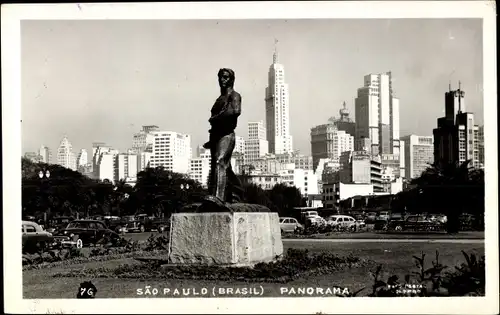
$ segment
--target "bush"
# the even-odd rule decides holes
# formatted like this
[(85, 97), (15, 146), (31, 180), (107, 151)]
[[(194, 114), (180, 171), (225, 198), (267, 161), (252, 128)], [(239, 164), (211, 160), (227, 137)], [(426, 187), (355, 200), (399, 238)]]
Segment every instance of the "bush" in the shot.
[(342, 257), (329, 253), (311, 254), (306, 250), (289, 249), (286, 255), (281, 260), (278, 256), (276, 261), (268, 263), (258, 263), (253, 268), (247, 267), (232, 267), (197, 265), (168, 265), (161, 268), (156, 262), (137, 265), (122, 265), (115, 269), (89, 269), (74, 271), (64, 274), (58, 274), (58, 277), (66, 276), (73, 277), (110, 277), (144, 279), (182, 279), (205, 280), (223, 280), (262, 282), (273, 282), (284, 283), (302, 277), (309, 275), (321, 275), (363, 264), (365, 262), (356, 257), (350, 256)]
[(168, 238), (162, 235), (155, 237), (152, 233), (148, 239), (147, 238), (145, 249), (146, 251), (161, 250), (167, 250), (169, 242)]

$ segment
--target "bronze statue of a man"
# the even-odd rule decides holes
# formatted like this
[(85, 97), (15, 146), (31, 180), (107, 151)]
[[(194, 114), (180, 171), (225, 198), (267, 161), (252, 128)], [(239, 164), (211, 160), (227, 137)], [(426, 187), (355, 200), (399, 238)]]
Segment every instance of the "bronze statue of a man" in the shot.
[(203, 146), (210, 149), (211, 155), (211, 166), (208, 185), (209, 191), (208, 201), (214, 202), (223, 207), (226, 202), (235, 202), (239, 201), (242, 191), (240, 181), (232, 170), (231, 161), (232, 153), (235, 147), (235, 129), (237, 125), (237, 120), (241, 113), (241, 97), (239, 93), (234, 90), (235, 74), (233, 70), (227, 68), (219, 69), (218, 78), (221, 94), (217, 99), (211, 110), (211, 116), (209, 120), (211, 127), (209, 131), (209, 141)]

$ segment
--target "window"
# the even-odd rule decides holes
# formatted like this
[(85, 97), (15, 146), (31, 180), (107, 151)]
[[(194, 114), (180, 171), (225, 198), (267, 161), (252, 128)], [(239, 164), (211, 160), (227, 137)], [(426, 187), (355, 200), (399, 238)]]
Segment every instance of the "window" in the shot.
[(25, 225), (25, 230), (27, 233), (31, 233), (36, 232), (36, 228), (34, 226), (30, 225)]

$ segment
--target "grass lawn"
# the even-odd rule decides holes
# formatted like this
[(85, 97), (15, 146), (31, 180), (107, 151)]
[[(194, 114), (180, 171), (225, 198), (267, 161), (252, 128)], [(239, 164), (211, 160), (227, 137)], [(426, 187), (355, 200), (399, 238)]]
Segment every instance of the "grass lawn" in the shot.
[[(80, 282), (91, 280), (98, 289), (97, 298), (125, 298), (138, 297), (137, 290), (148, 285), (161, 291), (156, 297), (172, 297), (172, 295), (163, 295), (163, 288), (178, 289), (197, 288), (199, 292), (204, 286), (211, 293), (213, 287), (250, 288), (264, 288), (264, 296), (270, 297), (287, 296), (280, 294), (280, 287), (330, 287), (334, 286), (347, 287), (353, 290), (371, 286), (372, 282), (369, 272), (379, 264), (383, 265), (383, 270), (388, 274), (398, 274), (402, 277), (414, 269), (413, 255), (419, 256), (421, 252), (425, 253), (428, 259), (426, 264), (431, 267), (431, 261), (435, 259), (435, 251), (439, 250), (441, 262), (446, 265), (452, 267), (466, 261), (460, 251), (473, 252), (484, 256), (484, 244), (449, 244), (427, 243), (299, 243), (293, 244), (293, 248), (301, 248), (316, 252), (328, 251), (337, 253), (339, 255), (353, 255), (361, 258), (373, 260), (375, 264), (370, 267), (361, 267), (343, 271), (328, 275), (309, 277), (305, 279), (299, 279), (285, 284), (205, 281), (193, 280), (163, 280), (117, 279), (101, 278), (94, 279), (72, 278), (53, 278), (53, 274), (67, 271), (74, 269), (118, 266), (125, 263), (130, 264), (141, 263), (131, 259), (125, 259), (68, 266), (48, 269), (23, 271), (23, 296), (28, 299), (53, 298), (75, 298)], [(367, 295), (370, 291), (369, 287), (359, 295)], [(291, 245), (285, 244), (285, 250)]]

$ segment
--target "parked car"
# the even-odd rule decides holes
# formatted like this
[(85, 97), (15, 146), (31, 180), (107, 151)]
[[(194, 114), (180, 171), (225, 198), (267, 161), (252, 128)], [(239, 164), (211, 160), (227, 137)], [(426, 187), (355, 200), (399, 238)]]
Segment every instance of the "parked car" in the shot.
[(141, 215), (136, 215), (135, 220), (135, 221), (139, 221), (141, 224), (140, 228), (140, 232), (148, 232), (152, 230), (156, 230), (161, 233), (162, 233), (170, 228), (170, 220), (168, 219), (158, 218), (150, 216), (148, 216), (144, 214), (139, 214)]
[(307, 217), (306, 218), (306, 226), (313, 226), (311, 225), (318, 226), (326, 226), (327, 224), (326, 220), (320, 216), (318, 215), (311, 215)]
[(133, 220), (126, 223), (118, 232), (121, 233), (139, 232), (143, 232), (144, 230), (144, 225), (142, 222), (137, 220)]
[(374, 223), (376, 219), (377, 215), (377, 213), (375, 212), (369, 212), (366, 214), (365, 223)]
[(388, 222), (387, 226), (387, 230), (401, 231), (405, 230), (428, 231), (434, 230), (438, 230), (442, 228), (442, 224), (438, 222), (433, 222), (427, 219), (426, 216), (420, 215), (410, 215), (405, 219), (392, 219)]
[(49, 229), (48, 227), (47, 230), (48, 232), (52, 233), (56, 233), (58, 230), (63, 229), (71, 222), (74, 220), (75, 220), (75, 218), (70, 216), (62, 216), (58, 217), (54, 217), (51, 221)]
[(439, 223), (446, 224), (447, 222), (447, 216), (445, 215), (438, 215), (436, 219), (436, 221), (441, 222)]
[(316, 211), (305, 211), (301, 212), (301, 219), (304, 223), (306, 221), (308, 217), (315, 216), (319, 216), (318, 212)]
[(388, 211), (381, 211), (376, 215), (375, 220), (375, 221), (379, 221), (383, 220), (388, 221), (390, 218), (390, 212)]
[(60, 231), (54, 236), (54, 240), (64, 247), (71, 246), (76, 246), (78, 249), (91, 244), (95, 245), (105, 238), (108, 237), (112, 239), (116, 239), (120, 238), (119, 234), (109, 229), (103, 222), (95, 220), (74, 220), (68, 224), (66, 228)]
[(52, 233), (46, 231), (38, 224), (34, 222), (30, 221), (22, 221), (22, 245), (24, 250), (31, 251), (37, 248), (44, 248), (48, 245), (52, 243), (53, 239)]
[(355, 229), (363, 227), (366, 225), (364, 222), (360, 223), (354, 218), (350, 216), (342, 215), (332, 215), (327, 218), (327, 222), (329, 225), (341, 228)]
[(300, 224), (297, 220), (297, 219), (289, 217), (280, 217), (279, 220), (279, 224), (282, 232), (289, 232), (287, 233), (294, 232), (298, 232), (304, 229), (304, 226)]

